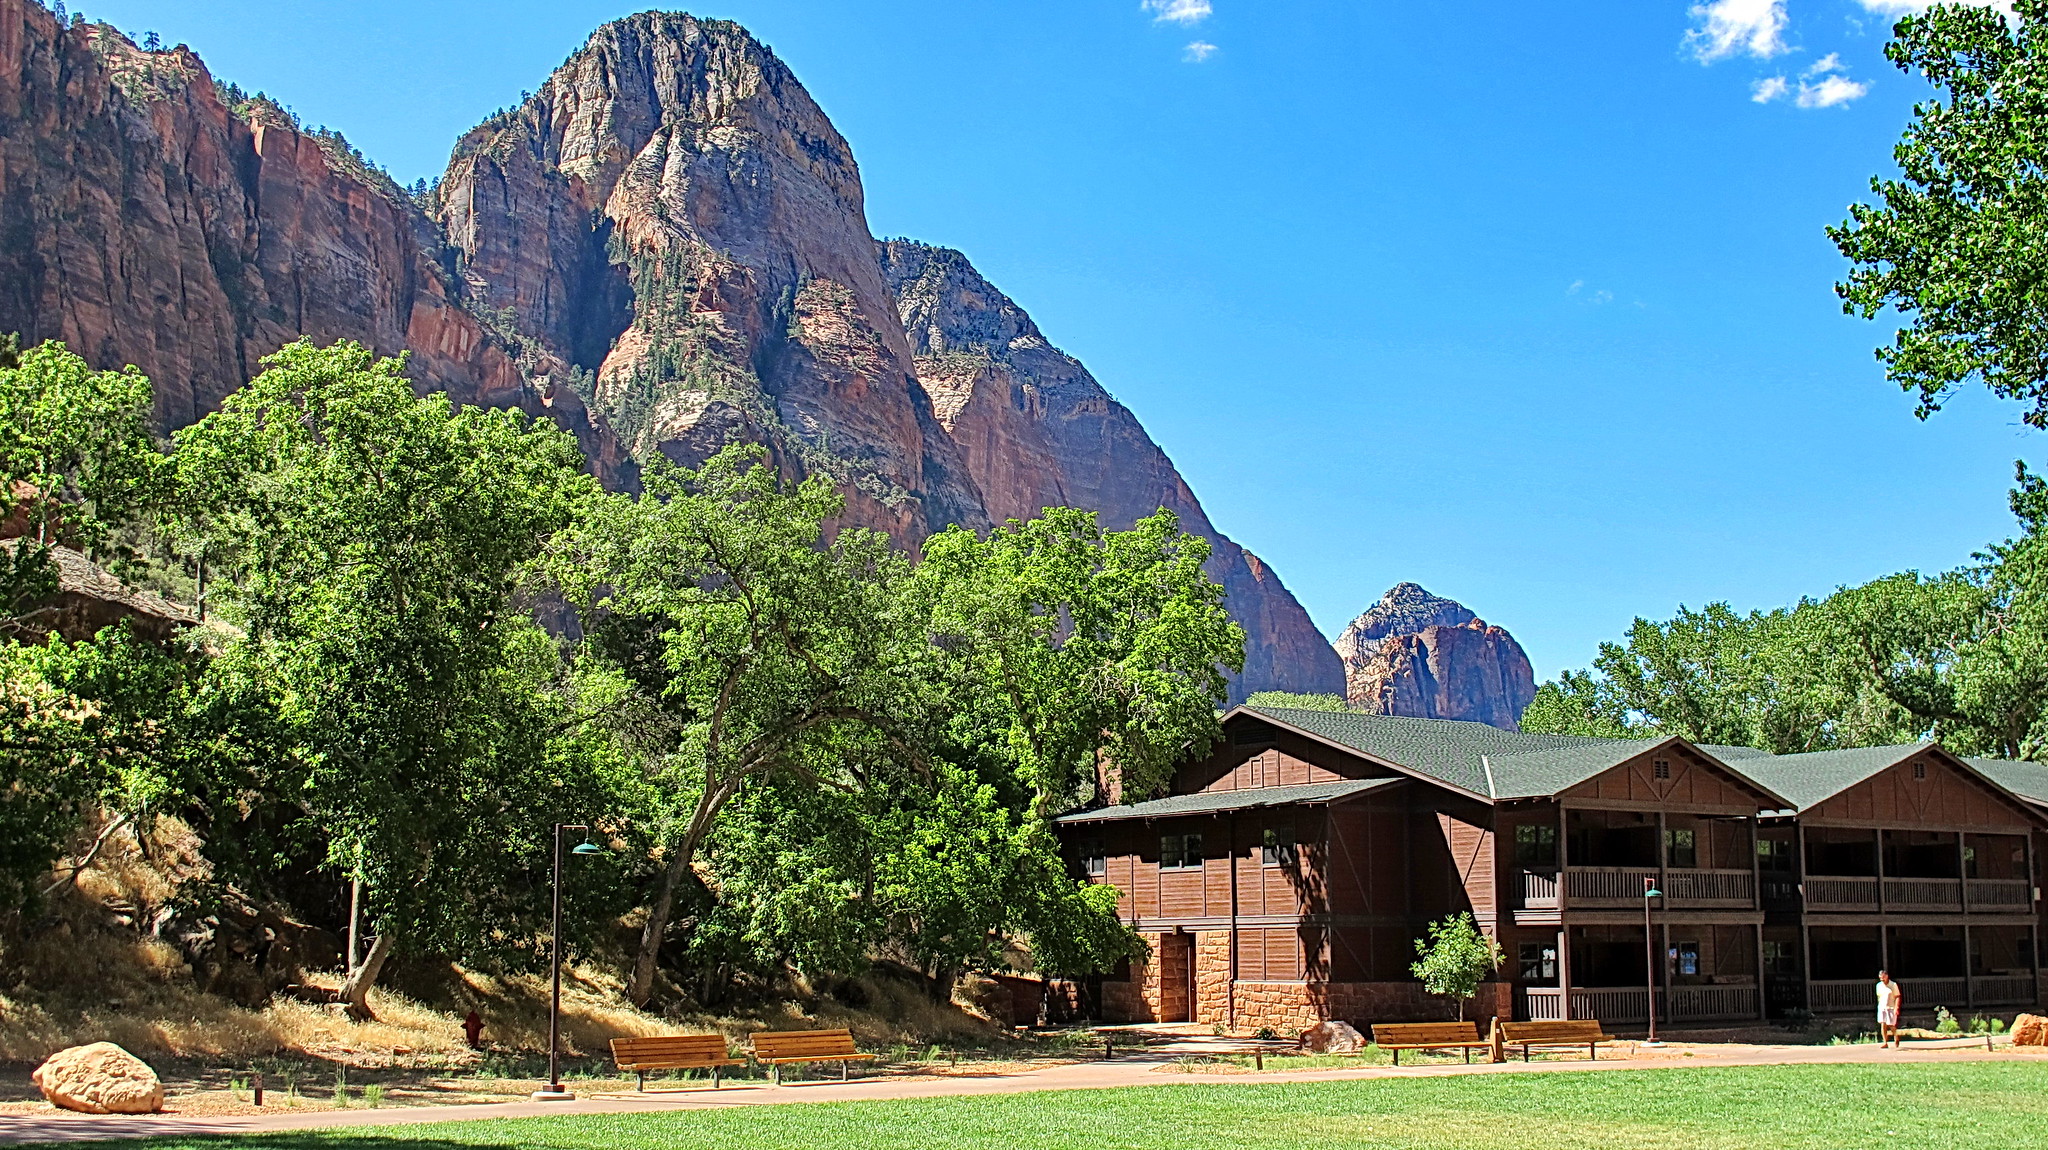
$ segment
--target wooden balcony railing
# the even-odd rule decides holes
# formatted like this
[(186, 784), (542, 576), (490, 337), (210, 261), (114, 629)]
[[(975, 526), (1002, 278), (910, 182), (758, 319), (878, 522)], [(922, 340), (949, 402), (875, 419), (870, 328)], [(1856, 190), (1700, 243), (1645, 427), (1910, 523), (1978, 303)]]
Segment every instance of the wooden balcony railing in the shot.
[[(1661, 987), (1658, 993), (1660, 1023), (1744, 1019), (1760, 1017), (1759, 987), (1751, 985)], [(1575, 988), (1571, 990), (1571, 1017), (1614, 1023), (1647, 1022), (1648, 988)], [(1557, 988), (1534, 987), (1523, 990), (1523, 1012), (1530, 1020), (1556, 1020), (1562, 1018), (1563, 992)]]
[[(1970, 996), (1969, 979), (1960, 977), (1954, 978), (1932, 978), (1898, 979), (1908, 1011), (1930, 1011), (1939, 1005), (1955, 1010), (1967, 1008)], [(1874, 984), (1872, 991), (1874, 1011)]]
[(2033, 904), (2031, 883), (2024, 879), (1972, 879), (1965, 882), (1965, 893), (1968, 908), (1974, 910), (2004, 910), (2025, 911)]
[(1837, 910), (1875, 910), (1879, 904), (1879, 880), (1874, 877), (1809, 877), (1803, 883), (1805, 909), (1818, 911)]
[(2017, 1005), (2034, 1003), (2038, 997), (2037, 980), (2033, 975), (1989, 975), (1972, 977), (1971, 982), (1972, 1005), (1979, 1006)]
[(1570, 904), (1639, 904), (1643, 896), (1646, 880), (1657, 885), (1663, 894), (1662, 906), (1753, 906), (1755, 902), (1755, 876), (1751, 870), (1721, 869), (1672, 869), (1661, 872), (1646, 868), (1570, 868), (1565, 871), (1565, 894)]
[(1522, 907), (1532, 909), (1554, 909), (1559, 906), (1558, 879), (1555, 872), (1523, 871), (1522, 876)]
[(1849, 980), (1816, 980), (1808, 983), (1808, 1009), (1816, 1013), (1837, 1013), (1851, 1011), (1875, 1012), (1875, 977), (1867, 979)]
[(1906, 878), (1885, 878), (1884, 883), (1884, 907), (1888, 910), (1959, 910), (1962, 906), (1963, 882), (1958, 879)]

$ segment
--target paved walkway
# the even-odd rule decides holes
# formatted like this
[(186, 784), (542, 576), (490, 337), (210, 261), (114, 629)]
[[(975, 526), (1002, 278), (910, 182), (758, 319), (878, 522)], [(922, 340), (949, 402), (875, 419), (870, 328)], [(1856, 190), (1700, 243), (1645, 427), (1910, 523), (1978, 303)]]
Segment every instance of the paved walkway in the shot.
[(0, 1115), (0, 1144), (87, 1142), (140, 1137), (234, 1134), (527, 1117), (712, 1109), (742, 1106), (1004, 1094), (1040, 1091), (1211, 1083), (1250, 1084), (1357, 1080), (1495, 1073), (1576, 1073), (1614, 1070), (1793, 1064), (1958, 1061), (2007, 1061), (2017, 1057), (2048, 1059), (2048, 1050), (1987, 1052), (1978, 1041), (1910, 1043), (1898, 1051), (1872, 1045), (1739, 1047), (1722, 1054), (1704, 1046), (1688, 1047), (1694, 1055), (1642, 1052), (1600, 1060), (1456, 1064), (1231, 1074), (1163, 1072), (1159, 1067), (1208, 1044), (1186, 1043), (1100, 1060), (1017, 1073), (916, 1078), (871, 1077), (850, 1082), (820, 1081), (778, 1086), (741, 1085), (655, 1095), (601, 1094), (566, 1102), (520, 1102), (378, 1109), (328, 1110), (240, 1116), (96, 1116), (65, 1113)]

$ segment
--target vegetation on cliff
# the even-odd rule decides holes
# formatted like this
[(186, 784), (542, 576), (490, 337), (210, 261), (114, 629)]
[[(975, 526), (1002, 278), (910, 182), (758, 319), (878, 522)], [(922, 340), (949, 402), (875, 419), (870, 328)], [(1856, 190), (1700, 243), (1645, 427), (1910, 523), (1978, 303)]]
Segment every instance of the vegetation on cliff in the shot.
[[(1208, 545), (1162, 514), (1119, 533), (1067, 509), (981, 537), (959, 529), (934, 535), (917, 565), (877, 532), (836, 526), (846, 503), (824, 477), (790, 483), (756, 447), (729, 447), (692, 472), (656, 462), (637, 494), (605, 493), (587, 473), (573, 439), (548, 422), (416, 395), (400, 361), (301, 341), (272, 356), (260, 376), (162, 449), (134, 434), (148, 387), (137, 373), (94, 373), (57, 344), (33, 349), (1, 379), (0, 445), (49, 440), (43, 412), (68, 417), (81, 459), (129, 461), (106, 471), (63, 471), (39, 451), (0, 450), (0, 491), (108, 562), (115, 531), (129, 544), (132, 576), (204, 590), (209, 623), (166, 648), (111, 627), (84, 641), (24, 636), (1, 646), (0, 822), (8, 906), (31, 909), (76, 873), (80, 858), (117, 831), (146, 853), (171, 833), (199, 854), (170, 903), (250, 906), (339, 930), (332, 891), (356, 883), (374, 944), (355, 955), (341, 996), (359, 1017), (388, 957), (435, 956), (516, 972), (544, 954), (547, 855), (554, 823), (588, 823), (610, 857), (577, 870), (568, 941), (583, 961), (630, 970), (635, 1000), (718, 1002), (747, 984), (854, 974), (879, 957), (919, 968), (945, 988), (960, 971), (1022, 966), (1068, 975), (1104, 968), (1133, 952), (1110, 891), (1085, 883), (1060, 856), (1047, 821), (1091, 796), (1097, 761), (1116, 762), (1130, 791), (1157, 787), (1172, 760), (1205, 749), (1243, 640), (1202, 571)], [(132, 500), (107, 498), (97, 476), (154, 475)], [(0, 916), (0, 960), (31, 918)]]

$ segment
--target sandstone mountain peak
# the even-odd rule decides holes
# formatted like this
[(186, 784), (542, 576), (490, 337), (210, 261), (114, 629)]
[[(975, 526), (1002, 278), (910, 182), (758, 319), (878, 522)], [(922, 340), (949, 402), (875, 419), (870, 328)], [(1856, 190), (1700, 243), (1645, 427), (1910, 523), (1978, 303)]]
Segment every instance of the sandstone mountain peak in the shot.
[(158, 382), (159, 423), (176, 428), (204, 416), (286, 341), (354, 339), (387, 356), (410, 349), (415, 383), (467, 404), (519, 408), (570, 427), (605, 482), (626, 487), (654, 454), (691, 464), (735, 439), (763, 443), (787, 474), (830, 476), (849, 499), (843, 522), (880, 528), (908, 547), (951, 523), (977, 527), (1058, 504), (1093, 509), (1113, 528), (1168, 506), (1215, 547), (1209, 568), (1249, 636), (1246, 670), (1234, 690), (1338, 691), (1344, 668), (1273, 571), (1217, 531), (1176, 469), (1133, 416), (956, 251), (871, 237), (854, 151), (791, 71), (737, 23), (649, 11), (604, 24), (523, 102), (464, 133), (434, 188), (410, 195), (335, 134), (307, 130), (280, 107), (215, 81), (189, 51), (145, 52), (106, 26), (63, 27), (33, 0), (0, 0), (0, 235), (0, 330), (65, 342), (102, 368), (134, 363)]
[(1345, 664), (1347, 702), (1371, 713), (1478, 721), (1513, 729), (1535, 694), (1534, 672), (1520, 644), (1503, 628), (1490, 625), (1460, 603), (1429, 592), (1418, 584), (1403, 581), (1388, 590), (1374, 606), (1356, 618), (1332, 645)]

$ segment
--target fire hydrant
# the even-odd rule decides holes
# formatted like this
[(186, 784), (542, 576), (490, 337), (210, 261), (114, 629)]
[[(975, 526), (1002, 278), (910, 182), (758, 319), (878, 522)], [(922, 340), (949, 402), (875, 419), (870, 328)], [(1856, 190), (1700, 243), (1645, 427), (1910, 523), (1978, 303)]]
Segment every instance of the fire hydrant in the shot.
[(484, 1027), (483, 1021), (475, 1010), (471, 1010), (464, 1020), (462, 1025), (469, 1047), (473, 1049), (482, 1049), (481, 1037)]

